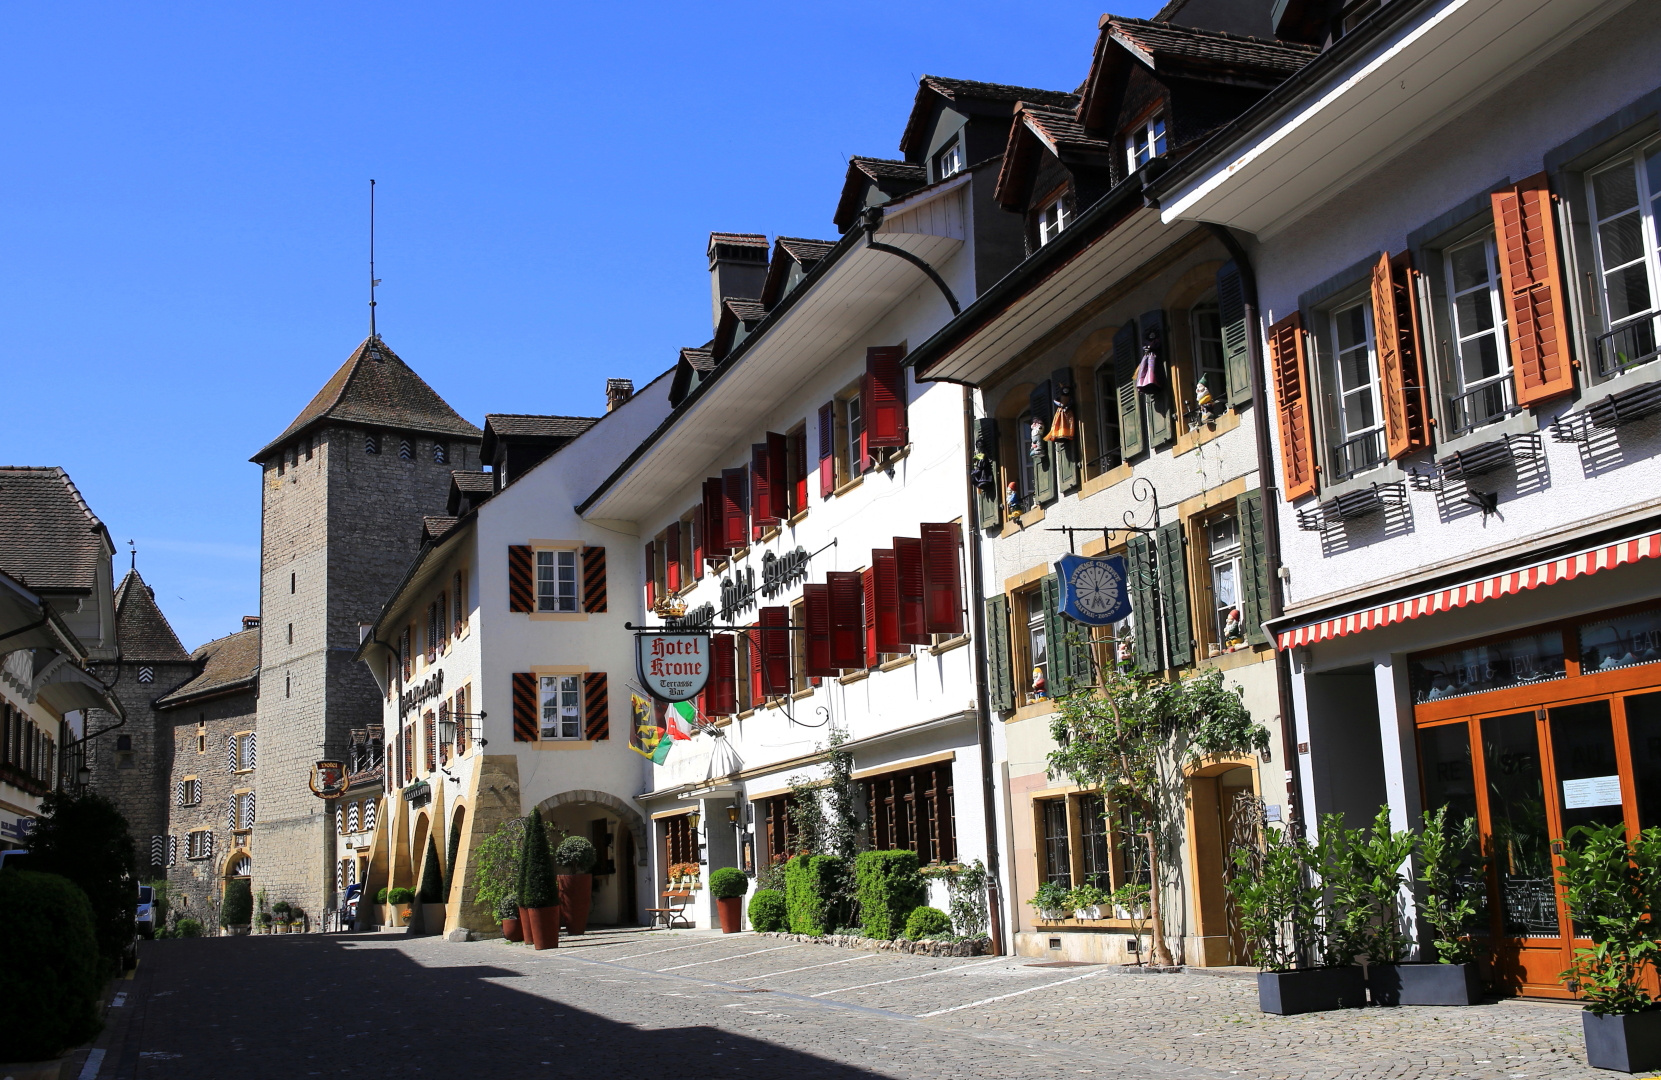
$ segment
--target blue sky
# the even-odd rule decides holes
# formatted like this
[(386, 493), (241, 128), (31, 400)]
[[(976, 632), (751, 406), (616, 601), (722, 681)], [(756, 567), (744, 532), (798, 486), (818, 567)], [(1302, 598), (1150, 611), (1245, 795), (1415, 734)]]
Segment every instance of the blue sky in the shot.
[[(366, 181), (379, 181), (380, 330), (387, 341), (462, 414), (479, 424), (485, 411), (598, 414), (607, 376), (647, 381), (710, 331), (704, 237), (712, 229), (835, 238), (830, 218), (849, 153), (891, 157), (922, 73), (1071, 90), (1086, 73), (1101, 7), (1080, 3), (611, 5), (507, 3), (7, 4), (0, 11), (0, 85), (8, 166), (0, 175), (0, 345), (8, 405), (0, 432), (0, 462), (65, 466), (119, 543), (138, 542), (140, 568), (188, 649), (231, 630), (258, 608), (259, 479), (247, 457), (280, 432), (366, 333)], [(1147, 17), (1158, 4), (1128, 0), (1115, 13)]]

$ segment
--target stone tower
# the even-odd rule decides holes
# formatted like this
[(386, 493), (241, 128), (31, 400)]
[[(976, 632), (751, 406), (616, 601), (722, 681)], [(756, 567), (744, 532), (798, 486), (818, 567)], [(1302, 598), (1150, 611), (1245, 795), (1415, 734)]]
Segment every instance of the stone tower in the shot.
[(456, 413), (380, 339), (375, 335), (363, 342), (283, 433), (250, 459), (262, 467), (261, 639), (258, 713), (257, 817), (251, 849), (253, 885), (316, 916), (335, 904), (335, 838), (329, 804), (313, 795), (307, 783), (318, 758), (347, 759), (351, 729), (381, 722), (380, 692), (366, 667), (352, 660), (363, 628), (373, 623), (410, 564), (421, 542), (421, 516), (444, 514), (452, 470), (478, 469), (480, 431)]

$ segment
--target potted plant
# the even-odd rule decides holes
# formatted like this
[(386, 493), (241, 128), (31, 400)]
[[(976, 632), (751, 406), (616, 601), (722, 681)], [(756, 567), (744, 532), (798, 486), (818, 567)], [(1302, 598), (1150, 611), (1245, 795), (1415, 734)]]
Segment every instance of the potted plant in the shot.
[(388, 890), (386, 894), (388, 909), (388, 926), (406, 926), (412, 914), (411, 905), (416, 897), (414, 891), (406, 887), (396, 887)]
[(104, 982), (95, 932), (93, 910), (83, 890), (57, 874), (8, 869), (0, 871), (0, 910), (7, 914), (0, 922), (0, 986), (6, 987), (7, 1006), (0, 1013), (0, 1043), (5, 1057), (17, 1063), (0, 1064), (0, 1075), (21, 1080), (57, 1080), (66, 1052), (95, 1038), (103, 1026), (100, 997)]
[(291, 924), (291, 933), (304, 933), (306, 929), (306, 913), (297, 905), (291, 905), (289, 913)]
[(510, 893), (502, 898), (497, 907), (495, 914), (502, 927), (504, 937), (510, 942), (520, 942), (524, 940), (517, 896)]
[(1481, 917), (1481, 901), (1487, 880), (1479, 848), (1476, 819), (1471, 817), (1456, 825), (1448, 822), (1446, 806), (1426, 815), (1419, 841), (1419, 883), (1424, 887), (1420, 913), (1433, 934), (1433, 959), (1418, 963), (1397, 963), (1392, 970), (1369, 969), (1369, 987), (1375, 1004), (1408, 1005), (1474, 1005), (1481, 999), (1483, 989), (1478, 967), (1480, 947), (1470, 931)]
[(271, 911), (275, 917), (278, 933), (289, 933), (289, 920), (290, 904), (285, 900), (279, 900), (272, 905)]
[(1374, 1004), (1399, 1004), (1401, 999), (1400, 963), (1410, 944), (1405, 928), (1405, 913), (1402, 901), (1408, 881), (1403, 868), (1418, 844), (1412, 833), (1392, 830), (1389, 806), (1382, 806), (1367, 830), (1343, 828), (1339, 815), (1329, 815), (1323, 820), (1318, 850), (1326, 910), (1324, 922), (1328, 944), (1328, 964), (1338, 967), (1353, 966), (1364, 956), (1366, 977)]
[(1608, 826), (1576, 826), (1559, 845), (1562, 861), (1557, 872), (1574, 918), (1593, 945), (1575, 949), (1573, 965), (1561, 975), (1570, 990), (1580, 993), (1586, 1002), (1581, 1018), (1589, 1066), (1627, 1072), (1661, 1070), (1661, 1009), (1645, 987), (1661, 953), (1653, 912), (1661, 905), (1661, 826), (1643, 830), (1628, 844), (1623, 824)]
[(226, 886), (220, 912), (220, 923), (227, 936), (245, 936), (249, 933), (252, 920), (253, 899), (250, 881), (246, 878), (233, 878)]
[(273, 933), (273, 914), (269, 911), (260, 911), (257, 916), (261, 935), (267, 935)]
[(712, 872), (709, 882), (710, 892), (716, 901), (722, 931), (729, 934), (741, 931), (743, 923), (743, 898), (748, 890), (749, 878), (737, 867), (723, 867)]
[(1081, 920), (1094, 920), (1104, 918), (1103, 905), (1110, 905), (1111, 897), (1109, 893), (1087, 882), (1070, 890), (1068, 901), (1075, 917)]
[(545, 829), (538, 810), (533, 809), (526, 823), (520, 859), (520, 883), (518, 893), (522, 919), (529, 913), (527, 936), (538, 951), (557, 947), (560, 921), (559, 886), (554, 870), (552, 855), (548, 848)]
[(1028, 903), (1036, 910), (1040, 921), (1057, 921), (1067, 918), (1070, 910), (1070, 890), (1054, 882), (1046, 881), (1040, 885)]
[(592, 904), (592, 869), (597, 858), (596, 848), (588, 839), (578, 836), (567, 836), (556, 848), (554, 860), (559, 870), (558, 877), (560, 901), (567, 931), (574, 936), (585, 932)]

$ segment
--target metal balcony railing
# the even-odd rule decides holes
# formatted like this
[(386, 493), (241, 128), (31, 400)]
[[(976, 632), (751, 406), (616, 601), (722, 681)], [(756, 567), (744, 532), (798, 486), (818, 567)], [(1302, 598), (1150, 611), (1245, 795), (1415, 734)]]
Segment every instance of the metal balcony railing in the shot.
[(1381, 428), (1352, 437), (1333, 448), (1332, 481), (1343, 480), (1383, 462), (1385, 458), (1384, 432)]
[(1595, 339), (1595, 357), (1598, 377), (1608, 378), (1654, 360), (1661, 352), (1656, 333), (1656, 317), (1652, 314), (1611, 330)]

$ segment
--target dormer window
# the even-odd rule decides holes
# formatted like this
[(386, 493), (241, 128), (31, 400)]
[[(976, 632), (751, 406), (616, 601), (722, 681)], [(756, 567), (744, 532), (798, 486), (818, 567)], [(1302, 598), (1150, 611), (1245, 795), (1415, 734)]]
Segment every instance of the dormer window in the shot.
[(934, 181), (943, 180), (961, 171), (964, 167), (963, 153), (961, 139), (953, 139), (950, 143), (936, 154), (934, 160)]
[(1162, 114), (1155, 114), (1125, 137), (1129, 169), (1133, 172), (1145, 165), (1154, 158), (1164, 155), (1167, 151), (1166, 123)]
[(1038, 237), (1040, 246), (1047, 244), (1057, 236), (1071, 221), (1072, 216), (1067, 207), (1065, 193), (1058, 196), (1042, 208), (1038, 217)]

